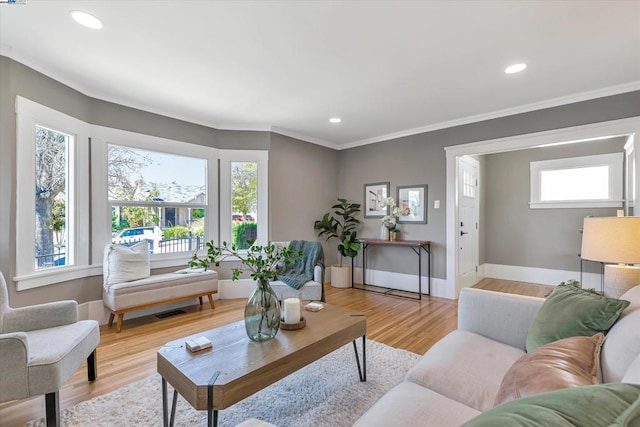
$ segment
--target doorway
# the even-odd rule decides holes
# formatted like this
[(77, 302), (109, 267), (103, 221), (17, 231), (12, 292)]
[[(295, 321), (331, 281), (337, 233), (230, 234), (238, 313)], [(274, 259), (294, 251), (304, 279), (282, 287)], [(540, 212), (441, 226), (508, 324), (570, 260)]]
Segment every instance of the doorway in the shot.
[(464, 288), (478, 283), (479, 245), (478, 237), (479, 229), (479, 162), (473, 158), (468, 156), (458, 157), (458, 207), (459, 211), (458, 232), (458, 276)]
[[(447, 192), (447, 228), (446, 232), (447, 272), (447, 290), (443, 297), (456, 299), (461, 288), (471, 286), (469, 277), (461, 274), (467, 268), (459, 266), (463, 261), (460, 254), (460, 223), (462, 214), (462, 201), (459, 197), (459, 178), (460, 160), (466, 156), (476, 156), (545, 146), (584, 141), (615, 136), (628, 136), (628, 142), (625, 148), (627, 155), (626, 159), (627, 183), (627, 213), (630, 213), (629, 207), (640, 201), (640, 174), (636, 165), (640, 165), (640, 150), (634, 149), (634, 143), (640, 133), (640, 117), (630, 118), (535, 133), (508, 137), (453, 146), (445, 147), (447, 161), (446, 168)], [(633, 215), (638, 215), (636, 207)], [(477, 275), (476, 279), (480, 279), (482, 275)]]

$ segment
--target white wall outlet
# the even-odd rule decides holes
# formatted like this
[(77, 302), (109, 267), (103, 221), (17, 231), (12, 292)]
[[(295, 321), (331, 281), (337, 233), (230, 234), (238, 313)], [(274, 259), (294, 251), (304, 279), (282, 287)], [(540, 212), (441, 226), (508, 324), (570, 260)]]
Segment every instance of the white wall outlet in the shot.
[(434, 203), (434, 209), (439, 209), (440, 207), (440, 200), (435, 200)]

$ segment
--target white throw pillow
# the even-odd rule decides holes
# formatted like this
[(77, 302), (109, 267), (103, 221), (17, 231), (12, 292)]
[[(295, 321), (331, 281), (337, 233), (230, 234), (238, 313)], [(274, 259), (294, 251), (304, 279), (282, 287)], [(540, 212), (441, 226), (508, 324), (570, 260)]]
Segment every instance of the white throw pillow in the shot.
[(110, 285), (146, 278), (150, 276), (150, 264), (149, 243), (145, 240), (129, 247), (111, 244), (106, 246), (104, 251), (103, 270), (104, 286), (108, 288)]

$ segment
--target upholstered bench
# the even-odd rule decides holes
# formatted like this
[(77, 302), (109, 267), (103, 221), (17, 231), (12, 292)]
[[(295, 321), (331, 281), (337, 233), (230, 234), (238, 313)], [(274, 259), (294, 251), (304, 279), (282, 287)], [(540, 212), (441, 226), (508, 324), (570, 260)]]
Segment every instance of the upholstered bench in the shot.
[(125, 313), (181, 301), (198, 298), (201, 305), (203, 304), (203, 297), (207, 296), (211, 309), (215, 308), (212, 296), (217, 293), (218, 276), (216, 271), (192, 270), (186, 269), (175, 272), (154, 275), (150, 275), (149, 252), (148, 243), (144, 241), (130, 247), (115, 245), (108, 245), (105, 249), (103, 267), (103, 303), (110, 311), (108, 326), (112, 327), (115, 316), (118, 315), (116, 333), (121, 331)]

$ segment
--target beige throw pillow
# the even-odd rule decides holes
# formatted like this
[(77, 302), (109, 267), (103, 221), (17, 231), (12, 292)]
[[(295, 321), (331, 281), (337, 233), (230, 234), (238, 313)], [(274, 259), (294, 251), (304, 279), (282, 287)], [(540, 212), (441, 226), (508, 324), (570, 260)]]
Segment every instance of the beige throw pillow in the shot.
[(495, 401), (495, 406), (512, 400), (537, 394), (577, 386), (598, 384), (597, 374), (600, 350), (604, 337), (601, 332), (591, 337), (579, 336), (566, 338), (541, 346), (517, 360), (504, 376), (501, 386)]
[(111, 244), (105, 247), (103, 263), (103, 283), (106, 288), (114, 284), (136, 280), (145, 278), (150, 276), (150, 264), (149, 243), (145, 240), (129, 247)]

